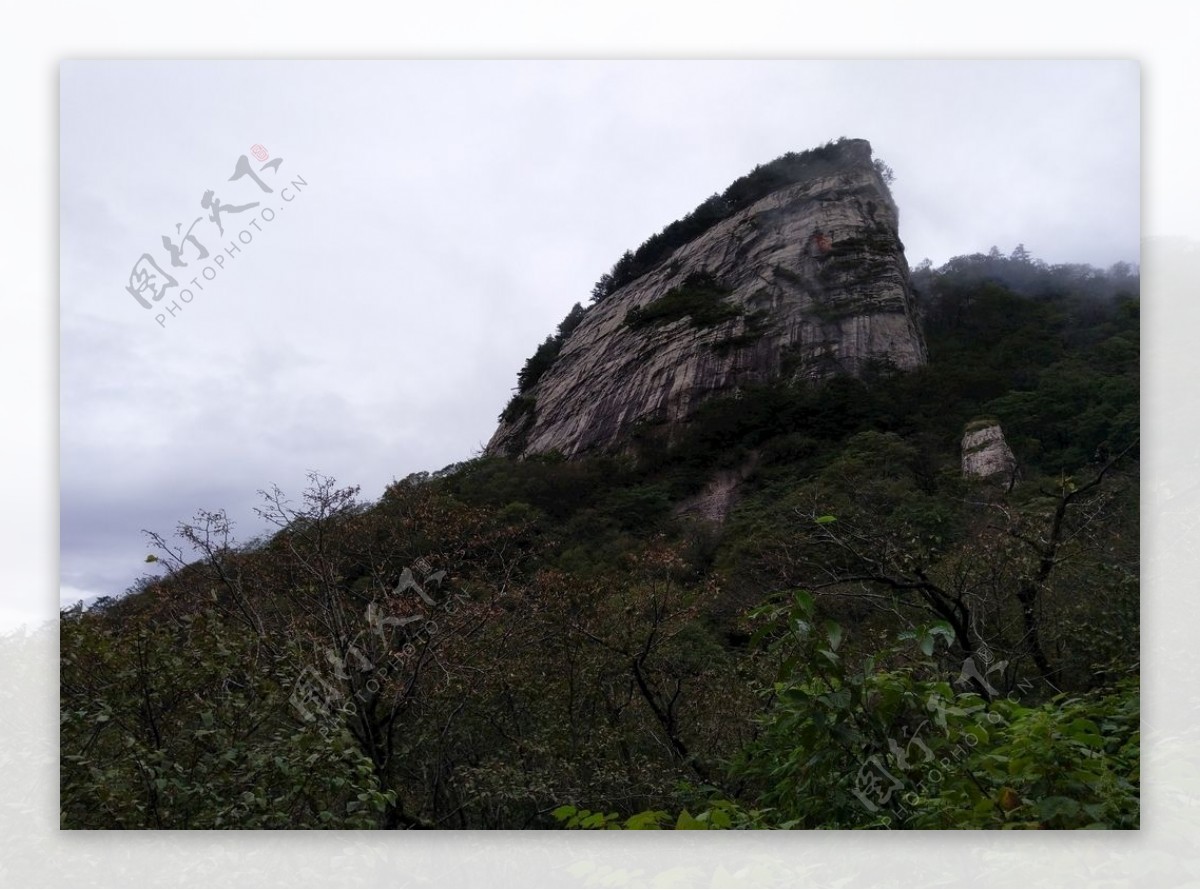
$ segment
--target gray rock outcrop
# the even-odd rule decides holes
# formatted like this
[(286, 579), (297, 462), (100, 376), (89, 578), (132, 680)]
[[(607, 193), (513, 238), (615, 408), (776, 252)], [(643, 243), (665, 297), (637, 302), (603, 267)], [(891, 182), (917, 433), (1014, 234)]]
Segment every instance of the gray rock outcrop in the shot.
[(1007, 483), (1013, 480), (1017, 472), (1017, 462), (998, 422), (987, 420), (980, 420), (968, 425), (964, 434), (961, 447), (963, 476), (989, 480), (997, 480)]
[[(677, 431), (704, 400), (734, 392), (738, 386), (792, 376), (816, 380), (837, 373), (860, 374), (875, 360), (908, 370), (925, 362), (925, 349), (915, 318), (907, 264), (898, 234), (897, 209), (863, 139), (842, 141), (838, 161), (812, 177), (774, 191), (675, 250), (659, 266), (594, 305), (564, 343), (553, 365), (528, 392), (527, 411), (501, 424), (485, 451), (516, 456), (557, 451), (569, 457), (589, 452), (621, 450), (639, 422), (663, 423)], [(702, 321), (687, 313), (673, 317), (655, 302), (687, 290), (698, 278), (719, 284), (720, 295), (711, 299), (717, 310)], [(640, 313), (657, 311), (653, 323), (636, 323)]]

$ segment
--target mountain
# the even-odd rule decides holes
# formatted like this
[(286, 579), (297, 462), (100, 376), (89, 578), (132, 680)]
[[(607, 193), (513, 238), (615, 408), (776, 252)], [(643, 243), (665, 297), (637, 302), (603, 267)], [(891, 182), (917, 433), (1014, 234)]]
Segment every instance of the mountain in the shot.
[[(706, 211), (715, 221), (669, 253), (660, 247), (653, 267), (601, 298), (559, 343), (551, 365), (514, 400), (486, 449), (489, 455), (525, 456), (556, 451), (568, 457), (623, 449), (636, 425), (665, 424), (671, 438), (705, 400), (789, 375), (817, 379), (837, 374), (859, 375), (874, 363), (910, 369), (926, 362), (926, 350), (916, 322), (908, 268), (898, 230), (898, 212), (886, 182), (887, 168), (873, 161), (870, 143), (860, 139), (843, 139), (812, 152), (786, 156), (740, 180), (685, 220), (694, 231)], [(653, 238), (638, 254), (653, 253)]]
[(862, 141), (844, 140), (760, 166), (623, 256), (526, 362), (490, 454), (393, 482), (376, 501), (316, 471), (302, 493), (264, 490), (257, 514), (278, 531), (240, 544), (225, 511), (200, 510), (171, 535), (149, 534), (153, 571), (124, 596), (65, 611), (60, 624), (60, 824), (64, 829), (1137, 828), (1139, 824), (1139, 275), (1133, 266), (1046, 265), (1020, 246), (906, 268), (885, 167)]

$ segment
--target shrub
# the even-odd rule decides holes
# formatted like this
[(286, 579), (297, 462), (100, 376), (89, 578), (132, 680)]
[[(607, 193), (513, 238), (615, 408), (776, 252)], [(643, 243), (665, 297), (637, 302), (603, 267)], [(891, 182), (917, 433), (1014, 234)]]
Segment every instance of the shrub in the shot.
[(688, 317), (692, 327), (699, 328), (710, 327), (741, 316), (743, 312), (742, 307), (729, 304), (724, 299), (732, 292), (708, 272), (698, 272), (688, 276), (681, 285), (670, 290), (661, 297), (644, 306), (631, 309), (626, 315), (625, 324), (635, 329), (670, 323)]

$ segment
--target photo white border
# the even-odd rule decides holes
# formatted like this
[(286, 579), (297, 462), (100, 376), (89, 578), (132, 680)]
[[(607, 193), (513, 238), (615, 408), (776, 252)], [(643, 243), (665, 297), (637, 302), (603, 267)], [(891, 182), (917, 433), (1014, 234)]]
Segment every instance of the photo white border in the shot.
[[(1062, 3), (844, 2), (840, 3), (546, 2), (303, 5), (212, 0), (204, 5), (141, 3), (29, 3), (0, 40), (5, 136), (0, 145), (7, 182), (0, 267), (6, 293), (0, 371), (9, 416), (0, 448), (15, 490), (0, 521), (6, 581), (0, 607), (24, 615), (36, 631), (0, 643), (0, 886), (943, 886), (1194, 886), (1200, 883), (1200, 698), (1196, 663), (1200, 433), (1196, 410), (1199, 352), (1190, 341), (1199, 330), (1200, 231), (1188, 211), (1197, 191), (1195, 165), (1184, 166), (1197, 145), (1194, 104), (1196, 16), (1186, 4), (1141, 3)], [(141, 833), (129, 836), (57, 831), (57, 668), (57, 610), (57, 213), (58, 63), (69, 58), (1125, 58), (1140, 61), (1143, 75), (1144, 391), (1143, 609), (1144, 685), (1143, 829), (1114, 836), (1091, 833), (729, 833), (707, 836), (670, 833), (450, 832), (433, 834)]]

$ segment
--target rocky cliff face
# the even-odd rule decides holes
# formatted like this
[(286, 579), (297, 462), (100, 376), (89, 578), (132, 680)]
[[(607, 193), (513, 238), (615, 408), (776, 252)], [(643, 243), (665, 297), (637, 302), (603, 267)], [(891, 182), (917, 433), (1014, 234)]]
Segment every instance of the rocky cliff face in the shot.
[(979, 420), (969, 424), (964, 434), (961, 447), (963, 476), (974, 478), (996, 480), (1007, 483), (1012, 481), (1017, 471), (1017, 461), (1005, 438), (999, 423), (989, 420)]
[(907, 265), (899, 238), (896, 208), (863, 140), (846, 140), (839, 144), (836, 160), (812, 176), (773, 191), (682, 246), (658, 266), (596, 304), (565, 341), (553, 365), (528, 392), (520, 413), (512, 412), (490, 441), (487, 453), (517, 456), (556, 451), (570, 457), (597, 450), (620, 450), (638, 422), (659, 422), (678, 430), (703, 400), (786, 375), (817, 379), (837, 373), (859, 374), (872, 360), (885, 360), (904, 370), (925, 362), (925, 350), (915, 319)]

